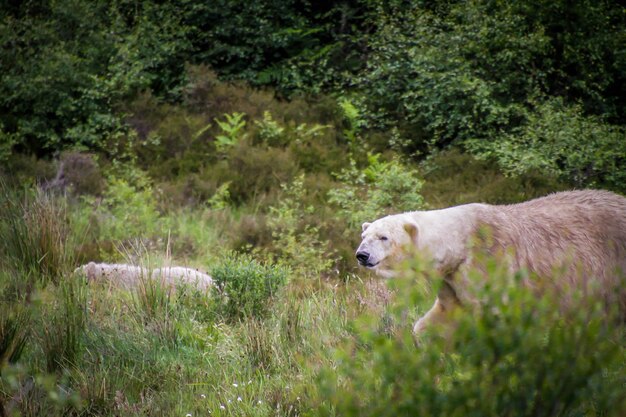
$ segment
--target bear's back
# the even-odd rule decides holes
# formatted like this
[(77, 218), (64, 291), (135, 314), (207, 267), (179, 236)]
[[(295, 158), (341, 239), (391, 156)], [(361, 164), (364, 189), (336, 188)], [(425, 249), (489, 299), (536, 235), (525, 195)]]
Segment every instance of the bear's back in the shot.
[(541, 275), (550, 275), (554, 267), (559, 267), (566, 263), (570, 265), (571, 273), (583, 271), (592, 276), (603, 279), (615, 276), (616, 270), (626, 271), (626, 198), (607, 191), (591, 190), (583, 190), (557, 193), (518, 204), (499, 206), (491, 206), (480, 214), (479, 223), (488, 227), (492, 232), (495, 246), (503, 250), (514, 250), (517, 267), (524, 267)]

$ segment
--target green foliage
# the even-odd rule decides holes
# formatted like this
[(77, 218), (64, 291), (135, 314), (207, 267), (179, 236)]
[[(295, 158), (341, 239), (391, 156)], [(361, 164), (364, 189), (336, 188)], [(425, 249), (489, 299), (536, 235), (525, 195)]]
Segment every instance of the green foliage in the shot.
[(539, 63), (538, 69), (546, 74), (545, 90), (550, 96), (564, 97), (566, 104), (582, 103), (585, 114), (604, 115), (614, 120), (624, 119), (624, 71), (626, 67), (626, 61), (620, 51), (625, 32), (623, 9), (616, 2), (585, 0), (572, 4), (566, 1), (549, 2), (542, 0), (535, 0), (516, 4), (511, 7), (513, 12), (525, 17), (528, 23), (541, 29), (549, 41), (549, 53), (544, 61)]
[(277, 206), (270, 207), (270, 213), (268, 224), (272, 230), (275, 248), (281, 261), (291, 266), (295, 271), (306, 276), (310, 274), (317, 277), (321, 273), (328, 270), (336, 261), (335, 256), (330, 246), (330, 242), (322, 240), (320, 236), (320, 226), (315, 226), (306, 220), (315, 213), (315, 207), (311, 205), (306, 205), (305, 200), (306, 192), (304, 186), (304, 175), (299, 175), (290, 185), (283, 185), (284, 195)]
[(218, 187), (214, 195), (210, 197), (207, 201), (208, 207), (214, 210), (222, 210), (228, 208), (230, 196), (229, 187), (230, 182), (226, 182)]
[[(274, 147), (294, 143), (287, 130), (291, 123), (326, 126), (329, 120), (307, 121), (308, 109), (297, 108), (303, 99), (277, 104), (272, 91), (252, 91), (242, 83), (223, 84), (217, 76), (277, 87), (283, 95), (314, 94), (329, 90), (344, 98), (338, 103), (344, 115), (343, 135), (355, 149), (367, 143), (389, 134), (368, 129), (393, 127), (392, 146), (415, 156), (465, 140), (500, 139), (527, 125), (539, 98), (562, 98), (565, 106), (580, 105), (581, 116), (601, 116), (596, 120), (619, 124), (624, 117), (624, 56), (619, 53), (624, 33), (624, 14), (619, 6), (607, 1), (586, 0), (577, 2), (533, 0), (517, 4), (478, 0), (463, 3), (435, 1), (413, 3), (350, 0), (335, 4), (305, 4), (299, 1), (221, 2), (218, 8), (193, 0), (174, 5), (156, 1), (99, 3), (78, 0), (3, 5), (1, 9), (0, 42), (3, 46), (0, 58), (0, 160), (6, 161), (14, 152), (50, 156), (67, 149), (94, 150), (118, 160), (115, 142), (128, 141), (144, 169), (156, 160), (163, 162), (151, 175), (174, 176), (197, 172), (229, 148), (249, 129), (239, 120), (223, 121), (218, 133), (206, 122), (244, 112), (250, 121), (264, 118), (257, 127), (259, 138)], [(136, 115), (131, 102), (140, 94), (170, 101), (152, 116)], [(305, 169), (328, 169), (329, 155), (304, 158), (300, 148), (290, 149)], [(621, 181), (614, 167), (605, 166), (609, 184)], [(573, 183), (593, 185), (594, 177), (585, 182), (577, 177)], [(171, 103), (184, 99), (185, 112)], [(290, 108), (289, 117), (275, 107)]]
[(369, 41), (371, 49), (365, 70), (356, 77), (356, 85), (369, 107), (367, 115), (382, 124), (398, 125), (413, 144), (407, 151), (428, 149), (429, 144), (444, 147), (459, 140), (492, 137), (495, 132), (509, 132), (523, 122), (527, 110), (537, 96), (562, 97), (566, 104), (582, 102), (586, 113), (600, 113), (615, 117), (623, 113), (623, 100), (617, 92), (623, 87), (609, 90), (609, 85), (621, 85), (624, 62), (618, 51), (617, 40), (624, 35), (623, 15), (616, 6), (609, 2), (584, 1), (571, 8), (567, 2), (545, 2), (541, 0), (514, 4), (478, 0), (459, 3), (430, 2), (417, 4), (412, 7), (396, 7), (389, 11), (382, 9), (375, 20), (378, 28)]
[[(243, 84), (219, 82), (214, 74), (201, 67), (189, 67), (191, 80), (187, 92), (185, 107), (159, 103), (153, 96), (145, 95), (137, 99), (128, 111), (132, 113), (129, 121), (137, 130), (137, 136), (132, 145), (132, 151), (137, 154), (137, 164), (155, 179), (166, 182), (162, 188), (167, 190), (168, 199), (175, 204), (203, 204), (214, 195), (223, 184), (229, 183), (230, 202), (236, 207), (257, 200), (267, 207), (277, 195), (280, 184), (290, 182), (299, 168), (307, 172), (319, 172), (325, 174), (342, 166), (346, 156), (336, 129), (331, 124), (337, 117), (336, 102), (328, 98), (311, 103), (302, 100), (282, 101), (275, 98), (270, 92), (253, 90)], [(209, 127), (206, 120), (218, 120), (221, 125), (215, 123)]]
[(211, 268), (211, 275), (219, 290), (218, 296), (221, 301), (220, 312), (228, 319), (233, 320), (242, 319), (246, 317), (262, 317), (266, 315), (272, 300), (287, 282), (289, 271), (286, 267), (269, 263), (261, 263), (246, 255), (232, 254)]
[[(143, 236), (153, 236), (162, 232), (160, 217), (156, 207), (156, 201), (153, 189), (147, 183), (132, 185), (126, 179), (111, 177), (103, 194), (103, 204), (96, 205), (95, 212), (100, 224), (100, 237), (104, 239), (121, 240)], [(95, 204), (91, 199), (85, 199), (88, 203)], [(85, 215), (93, 215), (88, 211)], [(89, 205), (84, 208), (89, 211)]]
[(529, 114), (525, 124), (509, 133), (490, 141), (472, 140), (466, 142), (466, 147), (473, 153), (484, 159), (491, 159), (496, 161), (506, 173), (517, 175), (535, 171), (551, 175), (572, 183), (579, 187), (588, 186), (600, 186), (625, 191), (626, 172), (626, 131), (623, 127), (609, 124), (598, 117), (584, 115), (580, 106), (567, 106), (560, 100), (552, 100), (538, 105), (535, 111)]
[(279, 183), (289, 181), (296, 172), (296, 163), (291, 152), (287, 149), (281, 148), (254, 146), (247, 141), (243, 141), (226, 152), (225, 158), (214, 166), (203, 170), (197, 177), (205, 178), (215, 184), (215, 190), (221, 185), (228, 182), (231, 201), (237, 205), (255, 200), (262, 201), (277, 192)]
[(201, 61), (218, 68), (225, 74), (234, 75), (250, 80), (255, 78), (256, 72), (275, 61), (279, 61), (290, 48), (297, 47), (297, 43), (305, 40), (311, 34), (306, 31), (306, 21), (295, 9), (296, 2), (292, 0), (286, 1), (266, 1), (253, 3), (237, 0), (238, 1), (221, 2), (218, 7), (211, 6), (197, 2), (193, 19), (198, 28), (196, 35), (203, 47), (200, 57)]
[(63, 0), (26, 3), (20, 6), (3, 6), (1, 10), (0, 41), (2, 45), (0, 59), (0, 107), (4, 136), (9, 135), (18, 150), (39, 155), (50, 154), (69, 147), (106, 150), (103, 141), (108, 136), (126, 131), (121, 116), (115, 108), (120, 101), (143, 89), (152, 88), (161, 92), (180, 82), (184, 63), (179, 59), (189, 47), (184, 37), (185, 28), (177, 17), (176, 9), (172, 6), (148, 2), (127, 11), (124, 2), (113, 4)]
[(256, 120), (255, 124), (257, 127), (257, 136), (262, 142), (272, 146), (280, 145), (284, 143), (284, 137), (285, 127), (282, 126), (274, 119), (269, 111), (264, 111), (262, 120)]
[(268, 0), (252, 3), (238, 0), (220, 2), (218, 7), (209, 6), (200, 2), (193, 4), (187, 22), (197, 30), (192, 35), (193, 43), (199, 48), (195, 60), (209, 65), (229, 78), (243, 79), (257, 85), (276, 85), (285, 94), (311, 91), (316, 92), (340, 79), (340, 71), (352, 69), (358, 65), (357, 42), (347, 35), (356, 31), (363, 20), (362, 9), (366, 9), (367, 2), (352, 0), (341, 4), (305, 3), (295, 0), (280, 1)]
[(245, 137), (239, 132), (245, 127), (246, 121), (242, 119), (246, 114), (236, 112), (231, 115), (225, 114), (226, 121), (221, 121), (215, 118), (215, 121), (224, 133), (216, 136), (216, 148), (219, 152), (223, 152), (227, 149), (236, 145), (239, 141)]
[[(319, 410), (324, 415), (359, 416), (489, 416), (622, 415), (626, 409), (626, 393), (624, 386), (624, 329), (615, 325), (603, 304), (582, 293), (573, 294), (573, 305), (568, 309), (562, 302), (562, 293), (548, 284), (541, 295), (522, 285), (523, 276), (511, 276), (493, 260), (486, 263), (485, 268), (489, 281), (485, 283), (485, 274), (474, 270), (474, 279), (481, 284), (480, 299), (483, 307), (466, 306), (454, 316), (456, 323), (451, 327), (433, 327), (416, 347), (409, 326), (392, 334), (378, 332), (368, 320), (356, 324), (358, 338), (338, 352), (336, 369), (327, 369), (321, 374), (320, 387), (323, 400)], [(425, 279), (420, 273), (392, 282), (400, 301), (391, 311), (396, 320), (400, 321), (415, 300), (423, 297), (415, 284), (415, 279)]]
[(403, 133), (413, 140), (413, 148), (423, 149), (425, 144), (432, 143), (443, 146), (456, 140), (483, 134), (491, 130), (505, 127), (515, 122), (524, 96), (533, 92), (541, 81), (541, 74), (534, 74), (533, 62), (548, 46), (541, 31), (529, 29), (523, 18), (505, 9), (496, 14), (479, 0), (465, 5), (453, 6), (449, 14), (442, 16), (419, 7), (401, 11), (394, 15), (381, 14), (380, 29), (373, 38), (371, 44), (373, 53), (368, 62), (368, 67), (359, 80), (363, 87), (363, 94), (371, 108), (375, 106), (374, 117), (382, 122), (394, 120), (405, 126)]
[(366, 121), (363, 116), (361, 110), (350, 100), (346, 98), (341, 98), (339, 101), (339, 105), (343, 113), (343, 115), (347, 125), (343, 132), (344, 135), (348, 141), (352, 154), (354, 155), (358, 154), (364, 144), (364, 143), (360, 135), (361, 130), (366, 126)]
[(422, 182), (417, 176), (416, 172), (406, 167), (398, 160), (386, 162), (380, 160), (380, 155), (368, 155), (368, 167), (360, 170), (354, 161), (351, 162), (350, 167), (343, 170), (336, 176), (342, 184), (329, 192), (329, 202), (339, 207), (339, 213), (347, 222), (350, 228), (357, 228), (365, 221), (370, 221), (387, 214), (421, 209), (424, 205), (424, 200), (420, 193)]
[(19, 136), (16, 134), (7, 133), (2, 129), (2, 125), (0, 125), (0, 162), (4, 163), (8, 160), (12, 153), (13, 148), (19, 141)]
[(452, 148), (446, 151), (435, 154), (422, 164), (420, 170), (423, 174), (424, 183), (421, 191), (430, 208), (444, 208), (450, 206), (478, 202), (493, 204), (509, 204), (521, 202), (546, 195), (552, 192), (570, 189), (571, 186), (541, 172), (533, 171), (515, 176), (504, 175), (498, 165), (488, 160), (478, 159), (470, 154), (461, 152), (459, 148)]
[(207, 122), (212, 118), (208, 115), (198, 114), (188, 111), (183, 107), (160, 102), (157, 98), (150, 94), (143, 94), (130, 103), (127, 110), (130, 114), (127, 120), (137, 133), (136, 137), (131, 138), (131, 152), (136, 155), (137, 165), (144, 169), (154, 178), (165, 178), (188, 174), (195, 171), (215, 153), (215, 148), (210, 141), (213, 125)]

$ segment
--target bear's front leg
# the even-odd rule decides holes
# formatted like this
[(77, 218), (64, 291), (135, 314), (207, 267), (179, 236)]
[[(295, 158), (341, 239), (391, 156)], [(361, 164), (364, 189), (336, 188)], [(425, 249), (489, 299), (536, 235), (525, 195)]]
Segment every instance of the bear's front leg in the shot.
[(428, 327), (434, 324), (445, 322), (446, 316), (446, 309), (438, 297), (432, 308), (422, 317), (414, 324), (413, 331), (414, 335), (418, 335), (422, 332)]
[(443, 324), (448, 322), (451, 310), (460, 305), (460, 303), (453, 288), (449, 281), (446, 280), (441, 287), (437, 298), (432, 308), (421, 318), (414, 324), (413, 331), (414, 335), (417, 336), (425, 330), (429, 326), (437, 324)]

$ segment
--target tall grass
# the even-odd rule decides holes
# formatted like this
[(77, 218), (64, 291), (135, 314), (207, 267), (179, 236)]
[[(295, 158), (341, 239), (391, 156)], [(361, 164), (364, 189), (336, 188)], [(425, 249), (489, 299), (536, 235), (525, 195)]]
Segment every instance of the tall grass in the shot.
[(7, 305), (3, 302), (0, 311), (0, 373), (5, 364), (11, 363), (15, 363), (21, 356), (25, 347), (30, 331), (30, 315), (28, 310), (21, 308)]
[(77, 278), (72, 280), (66, 279), (61, 282), (57, 292), (57, 297), (53, 302), (53, 307), (46, 310), (46, 316), (42, 318), (42, 327), (41, 343), (45, 360), (47, 372), (59, 372), (64, 369), (79, 366), (83, 352), (85, 333), (88, 321), (87, 300), (87, 290), (86, 283)]
[(59, 198), (38, 189), (32, 190), (15, 191), (8, 188), (4, 184), (0, 184), (0, 252), (2, 256), (2, 263), (5, 269), (24, 271), (32, 279), (44, 284), (49, 282), (58, 283), (62, 275), (71, 269), (73, 258), (73, 251), (71, 246), (69, 221), (67, 204), (65, 198)]

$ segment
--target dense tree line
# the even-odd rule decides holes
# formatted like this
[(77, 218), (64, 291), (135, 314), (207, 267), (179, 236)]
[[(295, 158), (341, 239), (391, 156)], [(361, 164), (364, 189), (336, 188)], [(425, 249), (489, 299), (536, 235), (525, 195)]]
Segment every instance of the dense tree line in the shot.
[[(496, 158), (509, 172), (515, 170), (505, 162), (516, 157), (514, 147), (545, 153), (540, 145), (557, 139), (545, 131), (531, 141), (527, 136), (532, 120), (574, 117), (583, 130), (579, 140), (600, 142), (599, 149), (618, 147), (624, 134), (626, 58), (625, 54), (626, 18), (623, 7), (612, 1), (576, 0), (506, 2), (490, 0), (455, 1), (349, 0), (335, 2), (214, 0), (144, 1), (61, 0), (57, 1), (6, 1), (0, 8), (0, 158), (5, 159), (14, 151), (48, 157), (64, 149), (105, 149), (111, 138), (127, 134), (123, 105), (144, 90), (174, 104), (183, 99), (189, 65), (208, 65), (224, 79), (243, 80), (255, 86), (271, 86), (282, 97), (328, 93), (348, 98), (359, 110), (362, 125), (374, 129), (395, 128), (403, 140), (396, 141), (409, 155), (457, 144), (484, 158)], [(598, 158), (612, 159), (598, 164), (586, 161), (583, 166), (569, 167), (561, 155), (549, 155), (558, 162), (550, 169), (559, 175), (569, 176), (573, 170), (584, 177), (580, 183), (596, 182), (615, 187), (616, 181), (606, 169), (624, 168), (624, 160), (599, 151)], [(568, 152), (588, 152), (573, 146)]]

